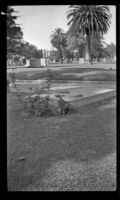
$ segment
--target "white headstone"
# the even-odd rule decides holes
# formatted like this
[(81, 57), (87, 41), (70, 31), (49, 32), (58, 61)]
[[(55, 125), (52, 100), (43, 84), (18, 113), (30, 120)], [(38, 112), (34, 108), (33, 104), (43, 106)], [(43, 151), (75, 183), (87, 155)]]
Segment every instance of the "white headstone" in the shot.
[(79, 63), (82, 64), (84, 63), (84, 58), (79, 58)]
[(116, 56), (114, 56), (114, 60), (116, 63)]
[(41, 66), (47, 66), (47, 62), (46, 58), (41, 58)]
[(30, 60), (26, 59), (26, 65), (25, 63), (26, 68), (28, 66), (30, 66)]

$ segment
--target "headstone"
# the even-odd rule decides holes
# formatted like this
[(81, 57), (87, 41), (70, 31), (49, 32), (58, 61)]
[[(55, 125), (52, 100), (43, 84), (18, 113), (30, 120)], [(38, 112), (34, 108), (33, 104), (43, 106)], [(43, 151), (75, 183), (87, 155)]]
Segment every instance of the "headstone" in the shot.
[(74, 58), (74, 62), (76, 62), (76, 58)]
[(104, 57), (103, 59), (104, 63), (106, 60)]
[(79, 58), (79, 63), (82, 64), (84, 63), (84, 58)]
[(40, 59), (37, 59), (34, 58), (30, 59), (30, 67), (40, 67), (41, 66), (41, 62)]
[(26, 59), (26, 64), (25, 65), (26, 67), (30, 66), (30, 60)]
[(114, 56), (114, 60), (116, 63), (116, 56)]
[(47, 59), (45, 58), (41, 58), (41, 66), (45, 66), (43, 67), (47, 66)]

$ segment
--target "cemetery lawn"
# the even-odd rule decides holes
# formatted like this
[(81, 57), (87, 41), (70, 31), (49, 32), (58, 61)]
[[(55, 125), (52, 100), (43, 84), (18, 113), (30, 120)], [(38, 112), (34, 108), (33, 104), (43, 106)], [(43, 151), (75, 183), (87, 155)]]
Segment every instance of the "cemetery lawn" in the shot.
[[(116, 70), (107, 69), (97, 68), (63, 68), (59, 70), (53, 69), (51, 69), (51, 80), (60, 81), (74, 80), (75, 81), (116, 81)], [(25, 71), (16, 73), (16, 78), (19, 80), (34, 80), (43, 79), (47, 78), (48, 74), (46, 70), (37, 70), (33, 71)]]
[[(99, 178), (99, 173), (104, 173), (101, 180), (101, 189), (111, 190), (115, 190), (115, 184), (114, 179), (111, 178), (111, 173), (115, 176), (111, 170), (115, 171), (114, 167), (106, 167), (109, 174), (105, 175), (107, 172), (104, 163), (109, 166), (114, 165), (112, 157), (106, 161), (102, 161), (105, 156), (113, 155), (116, 149), (116, 122), (115, 103), (109, 103), (102, 107), (101, 105), (91, 106), (93, 105), (80, 109), (79, 107), (76, 112), (68, 115), (56, 117), (45, 118), (39, 118), (31, 117), (27, 118), (21, 115), (21, 111), (20, 106), (17, 102), (15, 97), (9, 94), (7, 97), (7, 154), (8, 176), (8, 191), (18, 191), (25, 190), (30, 184), (34, 189), (36, 181), (39, 182), (39, 188), (41, 184), (43, 179), (52, 165), (57, 162), (63, 162), (67, 160), (67, 165), (69, 165), (69, 160), (75, 163), (82, 162), (86, 163), (91, 160), (95, 161), (99, 161), (99, 166), (103, 166), (102, 170), (95, 171), (95, 174), (91, 180), (89, 176), (84, 179), (81, 187), (79, 181), (77, 181), (75, 186), (69, 186), (68, 190), (73, 187), (74, 191), (76, 187), (81, 190), (85, 188), (85, 184), (91, 181), (90, 185), (94, 191), (97, 187), (95, 184)], [(52, 183), (49, 178), (49, 188), (52, 188), (55, 183), (59, 187), (59, 182)], [(44, 190), (46, 186), (42, 185), (43, 189)], [(90, 172), (88, 167), (88, 172)], [(69, 185), (68, 183), (65, 184)]]

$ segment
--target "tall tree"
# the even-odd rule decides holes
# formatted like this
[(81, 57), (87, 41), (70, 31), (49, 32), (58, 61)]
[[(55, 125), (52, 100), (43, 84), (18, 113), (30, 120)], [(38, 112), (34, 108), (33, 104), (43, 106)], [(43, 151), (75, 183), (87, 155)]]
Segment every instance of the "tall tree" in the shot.
[(85, 43), (86, 42), (85, 37), (81, 36), (72, 35), (71, 37), (71, 34), (68, 33), (67, 36), (67, 50), (68, 48), (71, 52), (72, 51), (79, 48), (80, 45)]
[(29, 43), (30, 42), (25, 42), (25, 41), (21, 43), (20, 48), (20, 53), (21, 55), (26, 57), (27, 59), (34, 58), (42, 58), (43, 57), (42, 48), (41, 50), (37, 49), (37, 47), (36, 46)]
[(66, 46), (67, 50), (69, 50), (71, 53), (75, 51), (73, 50), (77, 50), (78, 52), (78, 56), (80, 57), (84, 57), (84, 48), (86, 41), (85, 37), (81, 35), (71, 35), (68, 30), (67, 35), (67, 48)]
[(106, 34), (110, 25), (110, 20), (111, 16), (110, 11), (108, 6), (100, 5), (71, 5), (67, 17), (69, 21), (68, 24), (70, 27), (70, 32), (73, 34), (78, 33), (86, 36), (86, 48), (85, 59), (88, 63), (90, 60), (90, 38), (93, 33), (94, 35), (99, 33), (101, 35)]
[(7, 53), (17, 53), (19, 51), (19, 47), (21, 43), (22, 39), (23, 33), (20, 26), (17, 25), (15, 21), (16, 20), (18, 16), (14, 15), (14, 14), (16, 11), (10, 6), (8, 6), (7, 9)]
[(51, 42), (54, 48), (55, 47), (57, 49), (58, 53), (58, 58), (62, 59), (60, 60), (62, 61), (63, 56), (62, 51), (65, 46), (66, 48), (67, 43), (66, 45), (67, 40), (66, 39), (66, 35), (62, 29), (60, 28), (59, 28), (55, 29), (55, 30), (51, 36)]
[(98, 59), (105, 57), (106, 56), (106, 52), (105, 52), (103, 44), (104, 42), (102, 40), (103, 38), (99, 36), (101, 35), (91, 35), (90, 44), (90, 55), (91, 59), (96, 58), (98, 62), (100, 60)]
[(57, 50), (51, 50), (50, 52), (50, 56), (49, 57), (51, 60), (52, 61), (57, 58)]
[(107, 52), (108, 57), (110, 57), (112, 61), (114, 58), (115, 55), (116, 57), (116, 44), (115, 46), (112, 42), (111, 44), (107, 44), (106, 48), (105, 49), (106, 54)]

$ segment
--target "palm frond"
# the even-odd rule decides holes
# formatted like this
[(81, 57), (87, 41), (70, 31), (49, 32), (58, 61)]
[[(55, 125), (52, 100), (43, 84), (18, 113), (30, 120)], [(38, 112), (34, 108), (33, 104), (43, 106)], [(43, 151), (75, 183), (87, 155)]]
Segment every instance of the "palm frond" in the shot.
[(72, 33), (79, 32), (86, 34), (87, 31), (90, 35), (91, 34), (94, 32), (100, 32), (103, 34), (107, 32), (110, 26), (110, 21), (111, 17), (110, 10), (108, 6), (100, 5), (71, 5), (69, 11), (66, 13), (68, 13), (67, 18), (69, 21), (68, 20), (68, 25), (71, 27), (70, 30)]

